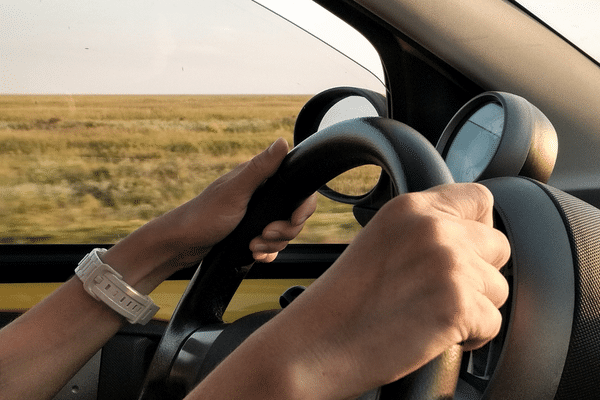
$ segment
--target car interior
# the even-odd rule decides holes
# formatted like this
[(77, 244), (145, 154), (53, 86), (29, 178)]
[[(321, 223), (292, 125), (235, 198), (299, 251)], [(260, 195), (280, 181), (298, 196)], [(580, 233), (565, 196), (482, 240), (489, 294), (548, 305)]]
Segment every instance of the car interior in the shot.
[[(246, 246), (270, 221), (287, 218), (298, 203), (317, 190), (325, 197), (352, 206), (355, 218), (363, 226), (392, 196), (455, 181), (481, 181), (494, 193), (496, 226), (508, 236), (513, 254), (503, 272), (509, 281), (512, 295), (502, 310), (504, 321), (499, 336), (480, 350), (456, 355), (447, 353), (405, 379), (364, 394), (360, 399), (585, 399), (596, 398), (600, 390), (600, 210), (600, 64), (516, 0), (466, 0), (458, 2), (391, 0), (315, 0), (319, 5), (361, 33), (377, 51), (384, 71), (385, 93), (349, 86), (327, 89), (308, 100), (294, 123), (294, 146), (278, 173), (254, 195), (248, 216), (228, 238), (213, 249), (197, 271), (182, 271), (170, 279), (191, 282), (171, 319), (124, 327), (65, 387), (55, 399), (181, 399), (249, 334), (278, 313), (269, 309), (225, 324), (222, 315), (243, 280), (314, 280), (345, 250), (346, 243), (290, 244), (272, 264), (252, 264)], [(28, 283), (33, 269), (38, 282), (63, 282), (73, 275), (74, 266), (96, 244), (1, 244), (0, 261), (3, 271), (2, 284)], [(363, 196), (343, 195), (326, 184), (344, 171), (374, 163), (383, 171), (375, 187)], [(359, 98), (370, 105), (371, 113), (329, 120), (335, 107), (350, 107), (347, 98)], [(303, 289), (294, 286), (281, 295), (282, 307), (293, 300)], [(19, 311), (0, 311), (0, 327), (18, 317)]]

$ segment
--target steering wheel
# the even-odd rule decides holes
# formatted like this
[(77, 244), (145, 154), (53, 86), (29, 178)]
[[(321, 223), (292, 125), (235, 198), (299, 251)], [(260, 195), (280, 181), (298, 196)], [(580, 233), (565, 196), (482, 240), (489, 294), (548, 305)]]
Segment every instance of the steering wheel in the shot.
[[(276, 174), (266, 181), (253, 195), (245, 217), (233, 232), (211, 250), (197, 270), (174, 313), (156, 351), (140, 396), (140, 400), (183, 398), (189, 389), (177, 379), (170, 378), (172, 367), (184, 343), (195, 331), (217, 331), (223, 327), (222, 316), (227, 306), (254, 261), (248, 248), (249, 242), (261, 232), (271, 221), (288, 219), (293, 211), (308, 197), (326, 183), (343, 172), (365, 164), (374, 164), (380, 166), (392, 184), (389, 190), (390, 198), (401, 193), (424, 190), (434, 186), (453, 182), (452, 176), (441, 157), (432, 145), (416, 131), (404, 124), (390, 119), (376, 117), (356, 119), (339, 123), (312, 135), (298, 145), (287, 155)], [(407, 399), (452, 398), (457, 381), (461, 357), (460, 347), (456, 346), (392, 388), (382, 390), (381, 398), (394, 398), (399, 391)]]

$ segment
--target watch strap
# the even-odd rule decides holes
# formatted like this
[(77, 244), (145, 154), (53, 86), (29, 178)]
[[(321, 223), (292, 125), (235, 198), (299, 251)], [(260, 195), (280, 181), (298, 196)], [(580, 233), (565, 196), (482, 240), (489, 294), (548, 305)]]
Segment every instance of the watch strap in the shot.
[(112, 309), (127, 319), (132, 324), (138, 323), (144, 325), (155, 315), (159, 308), (149, 297), (140, 293), (128, 284), (122, 280), (122, 276), (107, 264), (102, 261), (99, 256), (108, 250), (97, 248), (93, 250), (82, 259), (75, 270), (75, 273), (82, 282), (85, 290), (94, 298), (106, 304)]

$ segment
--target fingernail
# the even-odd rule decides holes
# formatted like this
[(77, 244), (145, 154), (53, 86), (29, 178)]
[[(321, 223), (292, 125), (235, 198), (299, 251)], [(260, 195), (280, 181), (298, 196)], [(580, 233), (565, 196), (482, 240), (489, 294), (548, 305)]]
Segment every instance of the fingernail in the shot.
[(276, 141), (272, 143), (268, 150), (269, 154), (272, 154), (274, 152), (274, 148), (276, 147), (278, 142), (279, 142), (284, 139), (280, 137)]
[(254, 251), (252, 252), (266, 253), (268, 249), (266, 245), (262, 244), (258, 244), (252, 247), (254, 248), (250, 250)]
[(272, 143), (268, 149), (268, 153), (271, 154), (273, 153), (275, 145), (276, 145), (277, 141), (276, 141)]

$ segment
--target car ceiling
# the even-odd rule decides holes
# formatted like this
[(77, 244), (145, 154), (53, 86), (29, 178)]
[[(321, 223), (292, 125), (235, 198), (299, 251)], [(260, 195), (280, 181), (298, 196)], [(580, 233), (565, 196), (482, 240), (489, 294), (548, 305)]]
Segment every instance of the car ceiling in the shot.
[(550, 184), (559, 188), (589, 197), (588, 201), (598, 204), (600, 199), (596, 192), (600, 187), (600, 111), (600, 67), (518, 6), (508, 1), (498, 0), (463, 0), (459, 2), (432, 0), (356, 0), (354, 3), (414, 41), (485, 90), (507, 91), (525, 97), (543, 111), (553, 123), (559, 135), (559, 156)]

